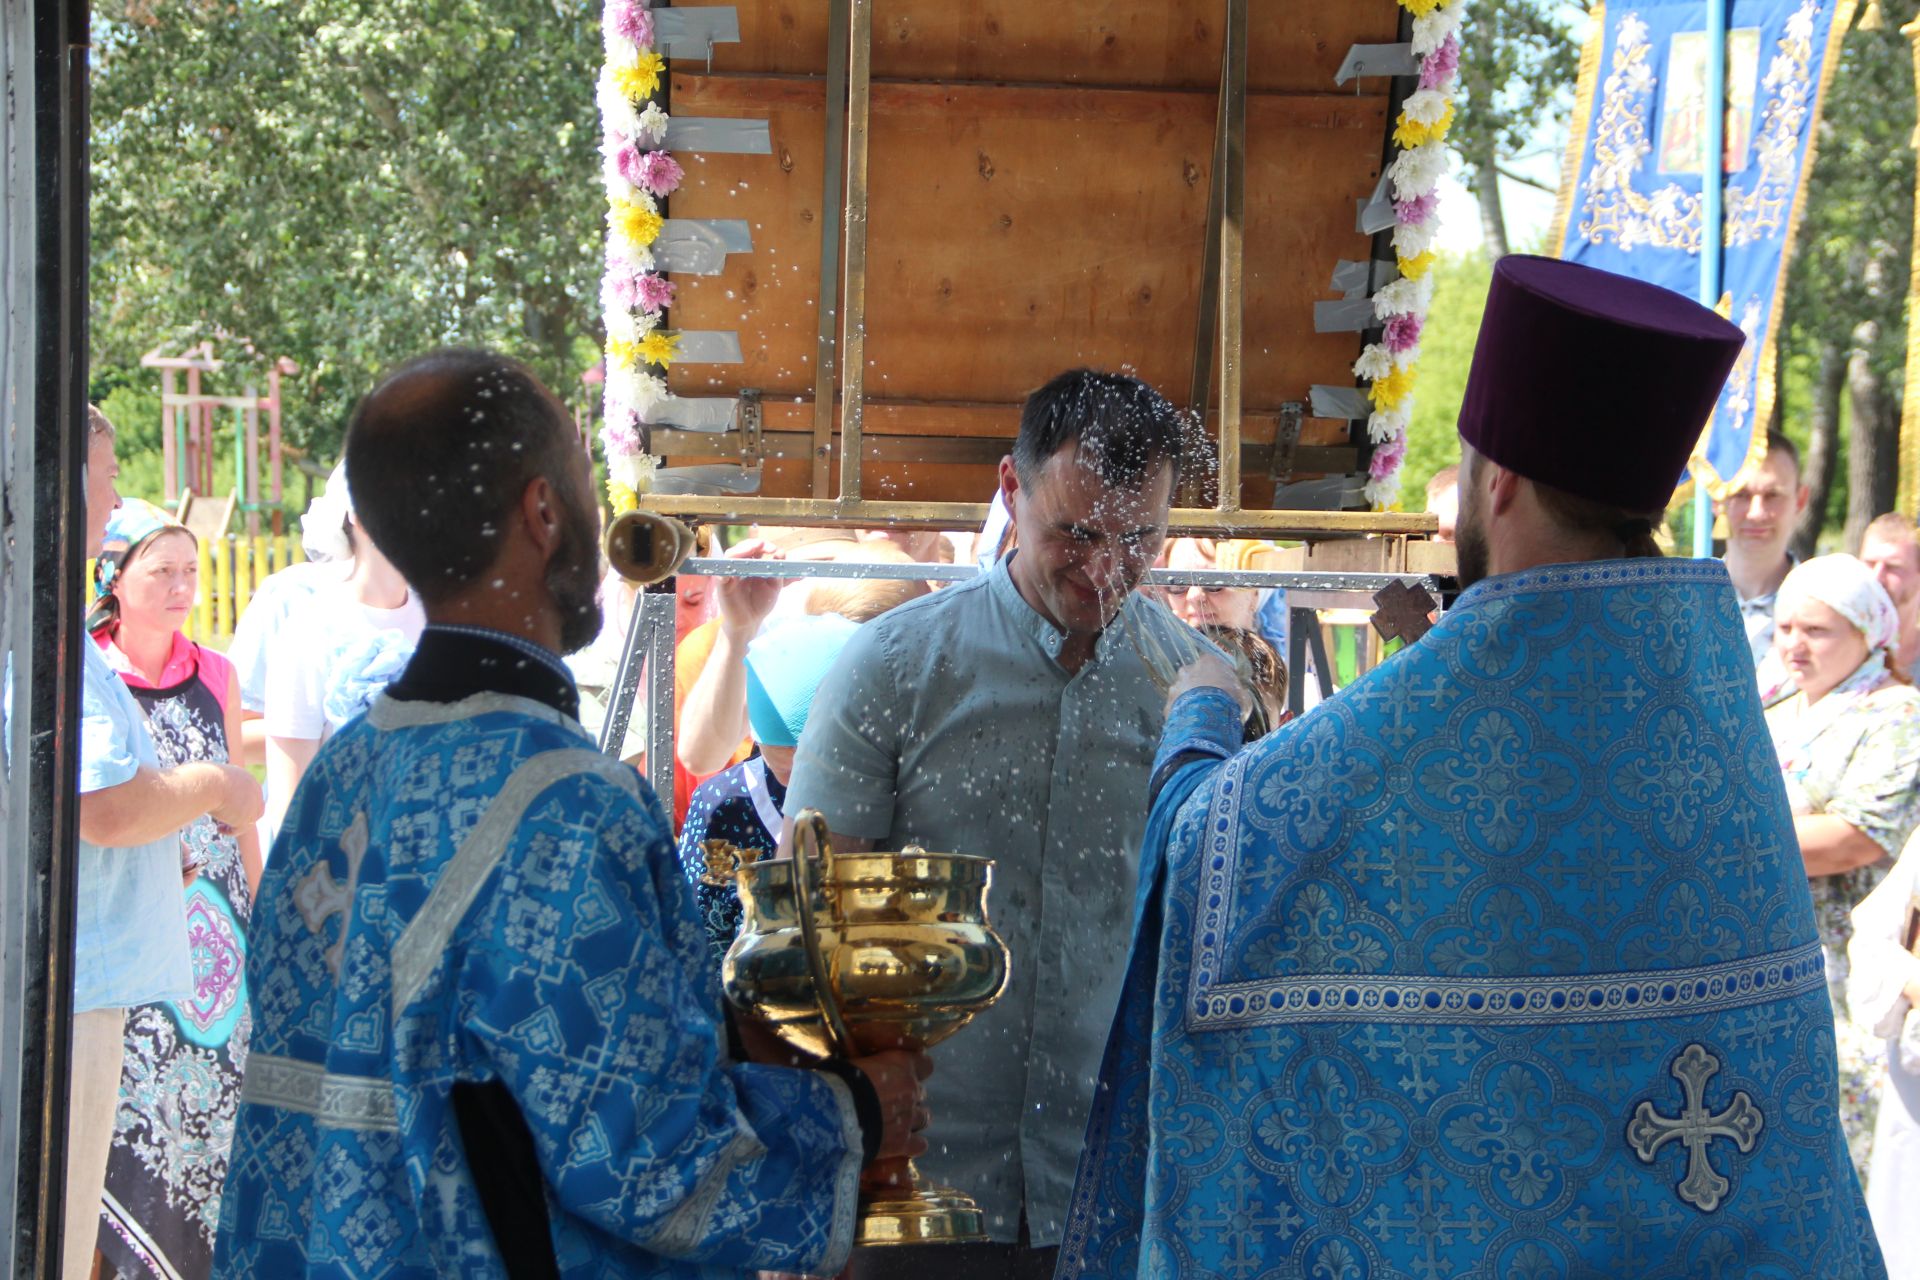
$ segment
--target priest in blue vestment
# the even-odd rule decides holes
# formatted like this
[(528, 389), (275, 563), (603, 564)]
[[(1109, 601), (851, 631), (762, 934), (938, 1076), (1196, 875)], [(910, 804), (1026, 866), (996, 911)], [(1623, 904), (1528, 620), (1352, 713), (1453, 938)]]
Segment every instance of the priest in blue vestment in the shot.
[(580, 648), (598, 628), (598, 554), (591, 474), (566, 411), (524, 366), (483, 352), (450, 351), (404, 365), (365, 401), (349, 429), (347, 466), (364, 527), (424, 599), (430, 623), (402, 676), (321, 749), (293, 799), (258, 896), (247, 966), (253, 1030), (213, 1269), (218, 1278), (725, 1277), (772, 1269), (831, 1274), (845, 1263), (852, 1245), (860, 1168), (876, 1156), (915, 1150), (924, 1057), (894, 1052), (814, 1071), (739, 1060), (661, 803), (628, 765), (598, 753), (577, 720), (578, 694), (559, 654)]
[(1651, 535), (1743, 339), (1736, 327), (1660, 288), (1556, 261), (1511, 256), (1497, 264), (1459, 425), (1463, 448), (1458, 538), (1463, 594), (1426, 637), (1279, 733), (1240, 751), (1242, 712), (1230, 673), (1203, 660), (1181, 674), (1159, 749), (1125, 993), (1110, 1036), (1057, 1276), (1199, 1278), (1878, 1277), (1885, 1275), (1838, 1123), (1832, 1017), (1806, 882), (1729, 580), (1718, 562), (1662, 559)]

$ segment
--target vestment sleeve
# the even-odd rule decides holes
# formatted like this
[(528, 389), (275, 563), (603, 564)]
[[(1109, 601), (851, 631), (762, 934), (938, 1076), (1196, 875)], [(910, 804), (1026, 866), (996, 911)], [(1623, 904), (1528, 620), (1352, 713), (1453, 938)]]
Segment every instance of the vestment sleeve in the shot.
[(111, 788), (132, 779), (140, 768), (132, 734), (144, 731), (144, 726), (135, 725), (123, 700), (115, 697), (113, 685), (120, 680), (100, 657), (91, 636), (82, 641), (89, 651), (83, 657), (82, 714), (78, 792), (83, 794)]
[(869, 623), (855, 633), (817, 691), (797, 752), (784, 811), (791, 816), (811, 807), (825, 814), (830, 831), (880, 841), (892, 833), (904, 723), (911, 714), (912, 690), (898, 688), (886, 646), (887, 629)]
[(1889, 708), (1863, 735), (1821, 812), (1843, 819), (1881, 846), (1890, 858), (1898, 855), (1920, 816), (1920, 736), (1920, 712), (1903, 703)]
[(599, 773), (580, 773), (545, 788), (513, 829), (493, 892), (477, 907), (460, 976), (463, 1032), (513, 1096), (527, 1121), (546, 1182), (569, 1213), (657, 1255), (732, 1267), (831, 1274), (850, 1249), (862, 1147), (856, 1111), (845, 1083), (825, 1073), (729, 1062), (699, 926), (660, 809)]

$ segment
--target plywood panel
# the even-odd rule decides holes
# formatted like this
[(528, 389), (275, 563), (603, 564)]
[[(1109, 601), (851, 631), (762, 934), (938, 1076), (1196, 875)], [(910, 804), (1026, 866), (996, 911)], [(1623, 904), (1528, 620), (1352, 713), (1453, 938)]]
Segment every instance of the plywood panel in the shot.
[[(874, 11), (874, 76), (883, 78), (1156, 87), (1211, 91), (1219, 80), (1224, 0), (877, 0)], [(1256, 90), (1325, 92), (1351, 44), (1391, 42), (1396, 38), (1399, 11), (1394, 0), (1332, 0), (1314, 5), (1288, 0), (1251, 0), (1248, 82)], [(723, 0), (739, 10), (742, 42), (715, 48), (712, 68), (720, 72), (819, 75), (824, 73), (828, 6), (826, 0)]]
[[(1212, 104), (1190, 95), (980, 86), (887, 85), (874, 87), (867, 338), (869, 392), (878, 399), (1016, 402), (1055, 371), (1077, 364), (1128, 368), (1180, 399), (1189, 380), (1211, 154)], [(676, 368), (673, 383), (683, 395), (754, 385), (777, 397), (810, 394), (817, 318), (822, 88), (815, 83), (682, 75), (675, 80), (675, 108), (688, 114), (759, 115), (771, 123), (774, 157), (688, 157), (689, 181), (670, 203), (675, 217), (746, 217), (756, 246), (714, 278), (682, 277), (673, 321), (680, 327), (738, 329), (749, 358), (744, 366)], [(1352, 230), (1354, 201), (1371, 191), (1379, 171), (1375, 148), (1386, 127), (1383, 98), (1255, 98), (1249, 109), (1246, 403), (1259, 409), (1302, 398), (1312, 381), (1349, 381), (1357, 337), (1312, 333), (1312, 302), (1325, 296), (1335, 260), (1365, 255), (1368, 242)]]

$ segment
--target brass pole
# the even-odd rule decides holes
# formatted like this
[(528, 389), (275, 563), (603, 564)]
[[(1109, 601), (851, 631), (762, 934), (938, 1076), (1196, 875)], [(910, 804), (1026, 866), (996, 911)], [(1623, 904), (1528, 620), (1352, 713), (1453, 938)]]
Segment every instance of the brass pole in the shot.
[[(1920, 333), (1915, 332), (1920, 326), (1910, 320), (1905, 368), (1906, 387), (1903, 398), (1898, 454), (1897, 510), (1912, 516), (1920, 499)], [(1910, 254), (1909, 317), (1920, 316), (1920, 173), (1916, 173), (1916, 215), (1914, 241)], [(1916, 98), (1920, 101), (1920, 17), (1900, 28), (1912, 45), (1916, 79)], [(1916, 127), (1909, 145), (1920, 149), (1920, 127)]]
[(1248, 0), (1227, 0), (1223, 97), (1226, 131), (1220, 262), (1220, 450), (1218, 511), (1233, 513), (1241, 507), (1241, 439), (1244, 297), (1244, 232)]
[(840, 503), (857, 504), (861, 499), (862, 429), (864, 401), (864, 373), (865, 301), (867, 262), (868, 152), (873, 0), (851, 0), (850, 12), (845, 230), (845, 285), (842, 300), (842, 441)]
[(821, 259), (819, 284), (814, 415), (812, 450), (812, 496), (824, 499), (830, 496), (830, 461), (834, 429), (837, 359), (836, 334), (837, 328), (845, 148), (849, 42), (849, 0), (830, 0), (824, 131), (824, 170), (821, 204)]

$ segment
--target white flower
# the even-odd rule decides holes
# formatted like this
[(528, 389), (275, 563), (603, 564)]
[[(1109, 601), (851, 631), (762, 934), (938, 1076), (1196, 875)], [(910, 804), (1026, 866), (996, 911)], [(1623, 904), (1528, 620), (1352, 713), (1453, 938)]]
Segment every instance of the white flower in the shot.
[(619, 308), (608, 308), (605, 313), (605, 323), (609, 341), (637, 342), (658, 327), (658, 312), (629, 312)]
[(1396, 227), (1393, 239), (1395, 250), (1399, 257), (1410, 260), (1418, 257), (1430, 248), (1437, 233), (1437, 217), (1430, 217), (1427, 222), (1420, 224), (1403, 223)]
[(1403, 104), (1403, 111), (1408, 118), (1423, 125), (1435, 125), (1444, 115), (1448, 105), (1448, 96), (1435, 89), (1421, 89), (1409, 96)]
[(634, 199), (638, 193), (635, 188), (623, 178), (612, 158), (608, 157), (603, 164), (603, 179), (607, 196), (610, 202)]
[(1402, 277), (1381, 288), (1373, 297), (1375, 315), (1383, 321), (1395, 316), (1421, 311), (1418, 287), (1420, 282)]
[(1445, 144), (1438, 142), (1432, 142), (1402, 152), (1389, 167), (1395, 198), (1401, 200), (1414, 199), (1435, 189), (1448, 164)]
[(645, 110), (637, 114), (635, 129), (628, 134), (638, 141), (644, 139), (648, 145), (657, 147), (664, 142), (670, 117), (657, 103), (649, 103)]
[(632, 407), (644, 421), (653, 408), (668, 394), (665, 384), (658, 376), (631, 369), (624, 369), (610, 362), (607, 371), (607, 394), (609, 398)]
[(1385, 377), (1392, 371), (1394, 364), (1390, 353), (1384, 345), (1377, 343), (1367, 345), (1353, 367), (1356, 377), (1369, 382), (1378, 380)]
[(606, 62), (610, 67), (623, 68), (632, 66), (638, 61), (639, 49), (632, 41), (609, 26), (603, 26)]
[(1416, 57), (1425, 58), (1440, 48), (1449, 36), (1457, 30), (1460, 24), (1463, 4), (1455, 3), (1431, 11), (1413, 19), (1412, 50)]
[(655, 459), (651, 455), (639, 453), (634, 455), (615, 456), (608, 458), (608, 475), (611, 480), (629, 487), (639, 494), (649, 492), (656, 467)]
[(630, 137), (636, 136), (641, 130), (642, 122), (633, 105), (615, 84), (610, 70), (603, 68), (596, 89), (596, 97), (603, 121), (607, 128)]
[(1398, 470), (1388, 476), (1379, 480), (1370, 480), (1365, 486), (1363, 492), (1365, 499), (1377, 510), (1384, 510), (1396, 500), (1400, 491), (1400, 480)]
[(1408, 429), (1408, 418), (1404, 409), (1397, 409), (1376, 411), (1368, 419), (1367, 429), (1370, 443), (1381, 444), (1394, 439), (1404, 439)]

